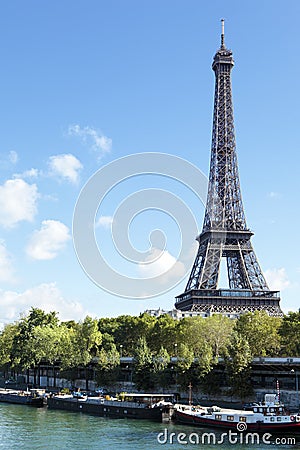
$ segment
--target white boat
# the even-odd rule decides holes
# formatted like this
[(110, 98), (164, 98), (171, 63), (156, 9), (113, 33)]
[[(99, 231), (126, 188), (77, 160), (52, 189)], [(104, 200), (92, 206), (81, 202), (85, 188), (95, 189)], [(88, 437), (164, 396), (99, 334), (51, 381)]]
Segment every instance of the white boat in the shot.
[(175, 420), (180, 423), (196, 426), (208, 426), (214, 428), (233, 429), (242, 432), (250, 431), (261, 432), (283, 432), (296, 431), (300, 432), (300, 414), (290, 414), (283, 404), (279, 402), (276, 394), (266, 394), (264, 402), (252, 407), (252, 410), (246, 410), (226, 409), (215, 406), (209, 407), (178, 404), (175, 405)]

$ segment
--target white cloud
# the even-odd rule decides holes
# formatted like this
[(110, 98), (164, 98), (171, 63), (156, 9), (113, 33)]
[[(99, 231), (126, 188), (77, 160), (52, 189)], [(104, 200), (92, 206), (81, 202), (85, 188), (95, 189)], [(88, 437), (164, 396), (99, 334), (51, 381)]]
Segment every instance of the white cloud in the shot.
[(55, 311), (59, 313), (59, 319), (63, 321), (68, 320), (78, 320), (82, 319), (87, 315), (92, 315), (77, 301), (72, 301), (65, 299), (55, 283), (44, 283), (26, 290), (20, 293), (13, 291), (0, 291), (0, 301), (1, 307), (0, 318), (0, 322), (11, 322), (19, 319), (21, 313), (27, 314), (31, 307), (38, 307), (46, 312)]
[(68, 129), (68, 134), (71, 136), (75, 136), (79, 137), (84, 144), (90, 145), (92, 149), (98, 153), (99, 160), (105, 154), (110, 152), (112, 147), (112, 139), (104, 135), (100, 132), (91, 127), (87, 126), (83, 127), (77, 124), (75, 125), (70, 125)]
[(113, 222), (113, 217), (111, 216), (100, 216), (96, 223), (96, 227), (110, 228)]
[(32, 168), (28, 170), (27, 170), (22, 173), (18, 174), (13, 174), (14, 178), (22, 178), (20, 179), (29, 178), (37, 178), (39, 174), (39, 173), (38, 169)]
[(8, 155), (9, 160), (12, 164), (16, 164), (19, 160), (19, 159), (18, 155), (16, 151), (13, 150), (9, 152), (9, 157)]
[(282, 198), (282, 194), (277, 192), (272, 191), (268, 193), (267, 196), (272, 199), (278, 199)]
[(16, 179), (7, 180), (0, 188), (0, 225), (9, 228), (15, 226), (18, 222), (25, 221), (31, 222), (37, 212), (37, 200), (39, 196), (36, 184), (28, 184), (23, 180), (18, 178)]
[(58, 155), (54, 155), (49, 158), (49, 165), (50, 169), (53, 174), (65, 179), (72, 183), (77, 183), (79, 177), (79, 173), (83, 166), (79, 160), (75, 156), (71, 154), (60, 154)]
[(54, 259), (57, 255), (60, 250), (64, 247), (66, 243), (70, 238), (69, 230), (67, 226), (60, 222), (55, 220), (46, 220), (42, 222), (42, 228), (33, 232), (26, 250), (28, 255), (32, 258), (38, 260), (47, 260)]
[(160, 277), (161, 283), (164, 283), (170, 279), (175, 278), (182, 277), (185, 273), (185, 267), (183, 263), (177, 260), (166, 250), (162, 250), (153, 248), (143, 262), (139, 262), (138, 269), (140, 274), (143, 278), (147, 278)]
[(0, 282), (9, 282), (11, 283), (15, 282), (14, 269), (12, 263), (12, 259), (10, 254), (9, 254), (3, 241), (0, 241)]
[(273, 290), (278, 291), (282, 291), (290, 286), (291, 284), (286, 273), (286, 272), (285, 268), (281, 268), (277, 269), (275, 268), (273, 269), (269, 269), (265, 271), (265, 276), (268, 283), (270, 289)]
[(19, 160), (19, 159), (18, 155), (16, 151), (13, 150), (7, 153), (0, 153), (0, 164), (1, 168), (3, 168), (7, 170), (9, 170), (11, 169), (11, 165), (16, 165)]

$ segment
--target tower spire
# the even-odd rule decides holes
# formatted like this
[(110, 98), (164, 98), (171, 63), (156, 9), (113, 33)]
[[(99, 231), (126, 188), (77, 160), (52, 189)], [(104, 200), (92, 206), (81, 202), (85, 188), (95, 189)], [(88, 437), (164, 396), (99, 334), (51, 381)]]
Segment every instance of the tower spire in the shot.
[(225, 48), (225, 40), (224, 25), (225, 20), (223, 19), (221, 19), (221, 47), (222, 49)]

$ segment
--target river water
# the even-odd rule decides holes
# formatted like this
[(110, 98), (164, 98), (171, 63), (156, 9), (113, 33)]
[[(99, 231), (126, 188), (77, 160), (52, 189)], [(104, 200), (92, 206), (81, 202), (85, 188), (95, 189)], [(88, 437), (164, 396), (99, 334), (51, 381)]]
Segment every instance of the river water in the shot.
[[(274, 443), (274, 437), (261, 437), (259, 443), (255, 437), (253, 442), (249, 436), (247, 444), (246, 437), (240, 434), (223, 436), (219, 431), (216, 435), (212, 430), (169, 424), (164, 424), (145, 421), (134, 420), (102, 418), (86, 414), (52, 410), (45, 408), (33, 408), (21, 405), (0, 404), (0, 449), (33, 450), (37, 449), (54, 450), (76, 449), (85, 450), (135, 450), (182, 449), (187, 448), (210, 449), (218, 447), (225, 449), (245, 449), (296, 448), (300, 449), (300, 436), (295, 437), (296, 443), (288, 444), (287, 437), (281, 436), (277, 438), (281, 440)], [(210, 433), (210, 445), (208, 441), (208, 436), (203, 433)]]

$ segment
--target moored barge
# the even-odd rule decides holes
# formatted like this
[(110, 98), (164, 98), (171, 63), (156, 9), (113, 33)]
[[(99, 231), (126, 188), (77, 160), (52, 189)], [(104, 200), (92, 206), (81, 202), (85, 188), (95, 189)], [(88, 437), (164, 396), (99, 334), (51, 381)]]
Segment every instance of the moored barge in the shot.
[(299, 413), (295, 414), (291, 414), (286, 409), (283, 404), (278, 402), (276, 394), (266, 394), (264, 402), (252, 408), (252, 410), (240, 410), (220, 408), (216, 406), (209, 407), (188, 405), (182, 405), (178, 404), (174, 406), (175, 410), (175, 421), (179, 423), (201, 427), (206, 426), (213, 428), (218, 428), (243, 432), (256, 432), (260, 433), (273, 432), (296, 432), (300, 433), (300, 417)]
[(52, 395), (47, 400), (48, 409), (58, 409), (76, 412), (88, 413), (104, 417), (117, 418), (146, 419), (159, 422), (170, 422), (174, 412), (172, 400), (172, 396), (163, 394), (136, 394), (131, 393), (123, 395), (121, 399), (96, 396), (91, 397), (89, 396), (80, 397), (71, 395)]
[(44, 406), (44, 398), (35, 391), (30, 390), (28, 391), (17, 390), (7, 389), (0, 389), (0, 402), (15, 404), (21, 404), (29, 406), (40, 407)]

